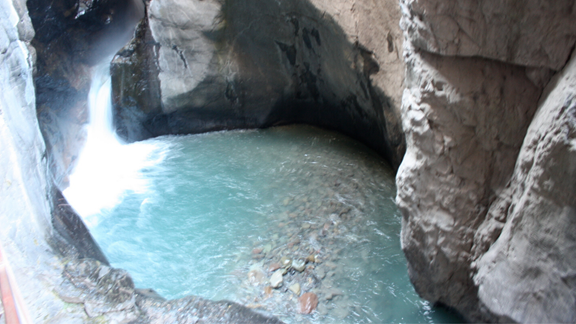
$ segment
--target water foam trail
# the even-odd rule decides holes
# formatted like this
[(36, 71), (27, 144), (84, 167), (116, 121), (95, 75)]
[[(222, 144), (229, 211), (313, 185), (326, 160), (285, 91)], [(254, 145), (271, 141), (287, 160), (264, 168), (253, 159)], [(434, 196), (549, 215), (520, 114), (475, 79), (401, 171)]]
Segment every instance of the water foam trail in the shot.
[(126, 144), (122, 143), (113, 130), (112, 121), (111, 82), (109, 70), (109, 63), (96, 67), (91, 86), (88, 101), (90, 116), (90, 122), (87, 126), (87, 140), (80, 154), (79, 159), (74, 171), (70, 176), (70, 186), (63, 192), (69, 203), (83, 218), (89, 227), (95, 226), (98, 222), (98, 216), (103, 210), (112, 208), (121, 202), (122, 197), (125, 192), (130, 191), (141, 193), (147, 191), (148, 183), (141, 175), (141, 170), (146, 167), (154, 165), (163, 159), (163, 151), (154, 142)]

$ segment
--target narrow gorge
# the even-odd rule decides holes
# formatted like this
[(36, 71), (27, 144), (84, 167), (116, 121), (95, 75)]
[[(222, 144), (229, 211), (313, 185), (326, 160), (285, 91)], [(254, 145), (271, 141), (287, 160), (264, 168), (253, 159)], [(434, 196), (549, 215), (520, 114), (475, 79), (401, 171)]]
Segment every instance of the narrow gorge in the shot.
[[(576, 317), (576, 1), (418, 0), (123, 0), (0, 0), (0, 85), (0, 171), (0, 251), (18, 311), (4, 305), (0, 323), (11, 323), (14, 313), (20, 322), (71, 323), (207, 323), (356, 322), (439, 322), (443, 321), (573, 323)], [(174, 281), (194, 280), (212, 271), (230, 282), (236, 274), (243, 280), (237, 293), (225, 286), (195, 296), (165, 291), (168, 301), (149, 288), (162, 272), (142, 266), (149, 277), (142, 281), (137, 267), (128, 271), (111, 266), (122, 261), (113, 251), (146, 242), (146, 232), (123, 232), (123, 243), (111, 236), (121, 227), (141, 231), (147, 210), (160, 208), (162, 199), (171, 199), (170, 207), (182, 201), (188, 214), (201, 216), (170, 225), (192, 233), (198, 226), (223, 231), (228, 223), (243, 237), (225, 241), (200, 233), (188, 242), (175, 232), (166, 250), (213, 249), (218, 255), (190, 261), (190, 274)], [(116, 196), (115, 190), (133, 191), (135, 196), (115, 205), (140, 212), (138, 217), (116, 225), (99, 216), (96, 227), (67, 195), (78, 184)], [(82, 155), (91, 144), (91, 127), (95, 119), (89, 112), (90, 90), (96, 80), (110, 85), (103, 95), (110, 105), (110, 122), (118, 144), (107, 144), (94, 156)], [(111, 181), (128, 178), (135, 169), (191, 198), (160, 198), (152, 191), (139, 191)], [(320, 296), (295, 313), (290, 306), (271, 310), (289, 297), (293, 306), (304, 292)], [(244, 226), (236, 210), (256, 210), (269, 224), (252, 217)], [(229, 161), (207, 179), (193, 183), (195, 175), (220, 165), (219, 157)], [(345, 294), (341, 289), (386, 296), (395, 303)], [(274, 199), (257, 207), (236, 202), (268, 195)], [(272, 271), (285, 272), (283, 292), (273, 282)], [(101, 209), (105, 201), (91, 193), (80, 197)], [(109, 178), (98, 179), (97, 167), (119, 170)], [(116, 158), (108, 167), (97, 159), (107, 154)], [(284, 184), (305, 182), (303, 192)], [(153, 250), (141, 252), (151, 262), (157, 259)], [(167, 223), (179, 212), (161, 212)], [(80, 169), (94, 178), (73, 178)], [(318, 289), (349, 280), (349, 286)], [(101, 66), (110, 79), (97, 79)], [(393, 256), (378, 254), (394, 245)], [(225, 183), (241, 191), (221, 191)], [(178, 160), (172, 172), (163, 164)], [(255, 299), (248, 291), (254, 290), (266, 299)], [(278, 269), (269, 264), (282, 256)], [(217, 203), (199, 207), (212, 198)], [(406, 282), (407, 293), (397, 289)], [(386, 289), (377, 285), (389, 279)], [(203, 162), (200, 150), (208, 152)]]

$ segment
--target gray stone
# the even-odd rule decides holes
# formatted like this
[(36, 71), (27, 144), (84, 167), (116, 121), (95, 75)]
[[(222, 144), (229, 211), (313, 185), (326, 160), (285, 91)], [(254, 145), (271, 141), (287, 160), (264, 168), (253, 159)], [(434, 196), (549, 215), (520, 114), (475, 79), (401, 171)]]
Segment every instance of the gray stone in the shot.
[(426, 299), (452, 306), (473, 320), (490, 320), (479, 313), (475, 286), (470, 276), (471, 249), (476, 229), (485, 216), (492, 197), (504, 189), (512, 173), (516, 159), (537, 104), (541, 91), (526, 77), (525, 68), (483, 59), (444, 57), (416, 50), (406, 43), (407, 48), (405, 56), (407, 65), (406, 86), (403, 101), (403, 120), (407, 141), (407, 152), (397, 175), (397, 203), (404, 216), (401, 236), (403, 249), (409, 263), (409, 275), (418, 293)]
[[(513, 1), (444, 1), (402, 0), (402, 26), (405, 32), (406, 88), (403, 98), (403, 127), (406, 132), (407, 152), (397, 175), (397, 203), (403, 214), (402, 247), (407, 257), (410, 278), (419, 294), (432, 302), (439, 302), (454, 308), (472, 321), (567, 322), (574, 321), (574, 284), (568, 269), (574, 269), (574, 238), (569, 233), (574, 229), (574, 157), (570, 148), (574, 130), (572, 99), (574, 95), (574, 63), (558, 77), (548, 83), (552, 70), (562, 69), (575, 42), (573, 2)], [(468, 58), (443, 55), (476, 56)], [(501, 61), (481, 59), (477, 55)], [(548, 82), (547, 91), (541, 90)]]
[(504, 315), (517, 322), (574, 322), (576, 318), (576, 282), (574, 274), (576, 267), (576, 238), (573, 233), (576, 228), (576, 58), (574, 54), (567, 67), (555, 77), (543, 94), (538, 110), (529, 128), (518, 158), (513, 177), (509, 184), (492, 205), (487, 218), (476, 235), (474, 250), (477, 260), (474, 265), (477, 272), (473, 280), (478, 287), (478, 296), (483, 305), (495, 314)]
[(549, 68), (555, 70), (561, 69), (567, 61), (576, 40), (576, 13), (573, 0), (558, 0), (554, 1), (538, 0), (514, 0), (510, 1), (486, 0), (441, 1), (437, 0), (401, 0), (403, 16), (400, 23), (409, 41), (416, 47), (427, 51), (450, 56), (479, 56), (525, 66)]

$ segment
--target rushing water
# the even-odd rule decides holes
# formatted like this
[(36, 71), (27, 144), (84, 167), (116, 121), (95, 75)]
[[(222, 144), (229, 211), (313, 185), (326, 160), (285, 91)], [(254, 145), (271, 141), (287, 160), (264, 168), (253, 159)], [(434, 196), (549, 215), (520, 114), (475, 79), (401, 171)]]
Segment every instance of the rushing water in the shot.
[[(137, 287), (152, 288), (165, 298), (177, 298), (192, 294), (216, 300), (229, 299), (276, 316), (289, 323), (388, 323), (392, 322), (421, 323), (455, 322), (459, 319), (432, 307), (417, 296), (407, 277), (406, 262), (400, 247), (400, 215), (394, 203), (395, 189), (393, 172), (380, 158), (361, 144), (341, 135), (307, 126), (291, 126), (260, 130), (221, 132), (189, 136), (166, 136), (124, 146), (112, 137), (88, 137), (88, 143), (65, 195), (82, 216), (113, 266), (126, 269), (131, 273)], [(283, 277), (283, 285), (276, 289), (268, 288), (272, 270), (282, 257), (308, 261), (303, 272), (290, 269)], [(319, 296), (318, 309), (310, 315), (299, 314), (297, 295), (288, 288), (298, 283), (302, 293), (313, 292)], [(95, 99), (100, 98), (100, 106), (109, 105), (109, 90), (104, 77), (99, 84), (104, 86), (93, 94)]]

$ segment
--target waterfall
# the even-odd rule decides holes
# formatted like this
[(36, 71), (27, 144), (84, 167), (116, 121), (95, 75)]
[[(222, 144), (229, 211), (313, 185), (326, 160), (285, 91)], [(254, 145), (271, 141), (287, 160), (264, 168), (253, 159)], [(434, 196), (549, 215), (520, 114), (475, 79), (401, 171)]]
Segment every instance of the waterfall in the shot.
[(120, 202), (124, 193), (128, 191), (143, 192), (147, 189), (147, 182), (141, 177), (140, 172), (144, 167), (157, 163), (162, 158), (157, 154), (153, 154), (157, 148), (152, 141), (128, 144), (122, 143), (113, 130), (112, 122), (111, 79), (109, 71), (109, 59), (105, 63), (95, 68), (88, 98), (88, 103), (90, 120), (86, 127), (87, 137), (85, 145), (80, 153), (76, 167), (70, 177), (70, 186), (62, 192), (70, 204), (85, 221), (89, 227), (97, 224), (99, 216), (104, 210), (112, 208)]

